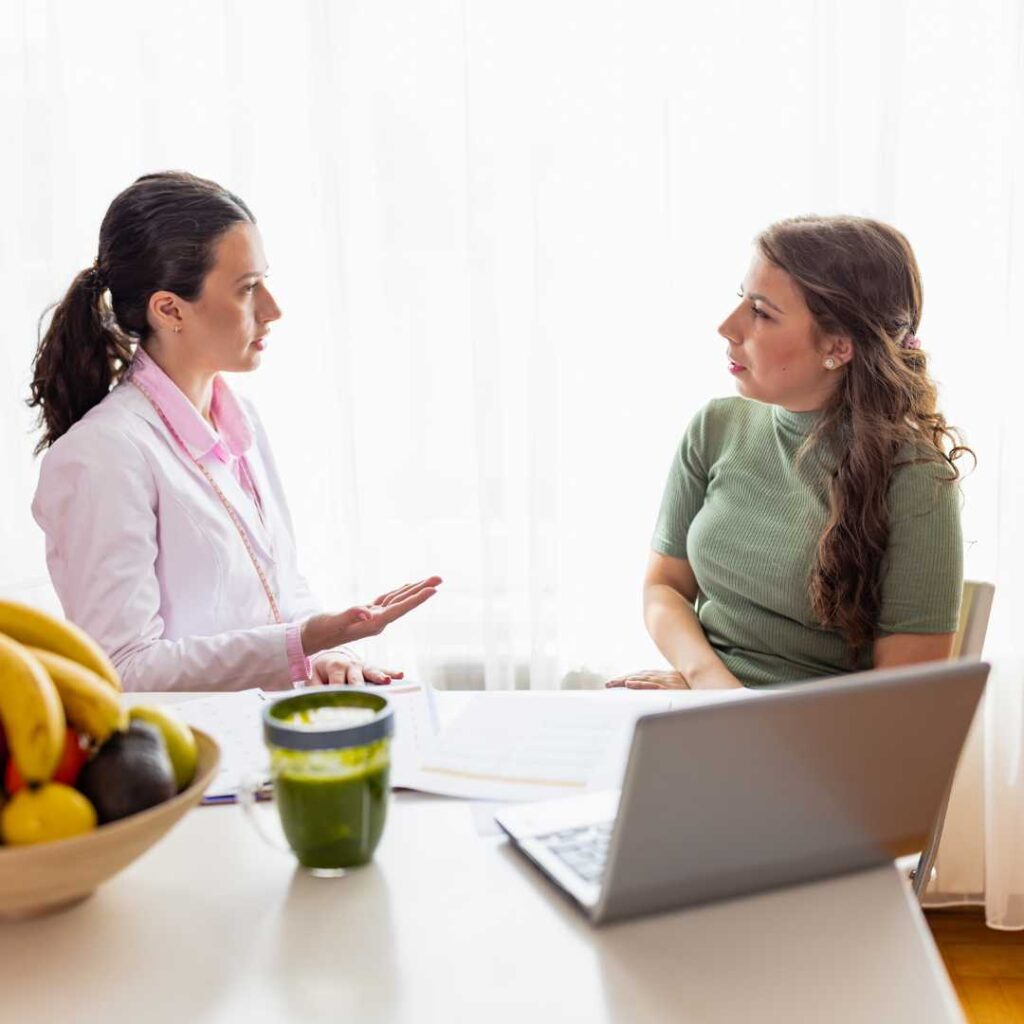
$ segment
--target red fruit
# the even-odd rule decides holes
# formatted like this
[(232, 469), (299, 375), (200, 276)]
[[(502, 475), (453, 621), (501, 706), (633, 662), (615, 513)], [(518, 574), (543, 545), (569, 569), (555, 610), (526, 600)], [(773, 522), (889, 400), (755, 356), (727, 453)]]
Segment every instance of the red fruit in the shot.
[[(83, 750), (80, 744), (78, 734), (69, 727), (66, 731), (64, 748), (60, 762), (51, 781), (62, 783), (69, 786), (74, 786), (80, 772), (88, 758), (87, 751)], [(4, 779), (4, 788), (8, 795), (12, 795), (25, 786), (12, 757), (7, 763)]]

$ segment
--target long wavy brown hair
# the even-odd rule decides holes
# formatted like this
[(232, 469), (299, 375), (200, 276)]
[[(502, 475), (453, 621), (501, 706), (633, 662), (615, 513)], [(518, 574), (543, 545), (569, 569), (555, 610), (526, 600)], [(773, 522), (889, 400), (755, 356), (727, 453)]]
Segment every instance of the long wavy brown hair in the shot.
[(836, 461), (829, 485), (830, 517), (820, 538), (809, 583), (810, 607), (823, 626), (837, 630), (847, 641), (852, 663), (874, 639), (881, 608), (881, 573), (889, 535), (888, 491), (893, 474), (909, 463), (936, 463), (942, 480), (951, 486), (961, 477), (955, 462), (965, 454), (974, 455), (938, 410), (936, 385), (928, 374), (927, 354), (913, 344), (922, 314), (922, 286), (917, 262), (907, 238), (892, 226), (868, 218), (804, 216), (780, 221), (759, 234), (755, 244), (763, 257), (789, 274), (799, 286), (820, 335), (846, 335), (853, 343), (853, 357), (842, 369), (839, 385), (801, 450), (801, 456), (812, 450), (831, 450)]

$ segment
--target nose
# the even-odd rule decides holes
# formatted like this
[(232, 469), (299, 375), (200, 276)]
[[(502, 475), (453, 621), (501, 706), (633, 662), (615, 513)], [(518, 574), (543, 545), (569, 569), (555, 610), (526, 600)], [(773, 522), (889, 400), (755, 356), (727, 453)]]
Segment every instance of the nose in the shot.
[(263, 323), (269, 323), (277, 320), (281, 318), (282, 312), (275, 299), (268, 289), (264, 286), (263, 291), (263, 300), (259, 312), (259, 320)]
[(732, 344), (739, 344), (739, 332), (737, 328), (737, 318), (738, 310), (734, 310), (717, 328), (717, 333)]

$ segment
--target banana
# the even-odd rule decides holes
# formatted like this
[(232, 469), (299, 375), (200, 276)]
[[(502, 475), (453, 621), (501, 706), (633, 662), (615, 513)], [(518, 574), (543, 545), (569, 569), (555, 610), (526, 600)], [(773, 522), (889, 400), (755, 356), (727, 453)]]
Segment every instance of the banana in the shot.
[(122, 686), (116, 670), (108, 657), (94, 640), (78, 627), (68, 621), (60, 620), (42, 611), (20, 603), (8, 600), (0, 600), (0, 632), (27, 646), (44, 649), (82, 664), (104, 679), (117, 690), (121, 690)]
[(118, 694), (110, 686), (108, 682), (77, 662), (41, 649), (28, 647), (29, 652), (38, 659), (53, 681), (61, 700), (68, 723), (77, 730), (85, 733), (102, 745), (115, 731), (122, 731), (128, 727), (128, 712), (121, 704)]
[(45, 782), (51, 778), (60, 760), (64, 746), (66, 724), (62, 705), (54, 684), (38, 660), (19, 644), (4, 636), (0, 636), (0, 719), (3, 723), (12, 759), (23, 779), (31, 784)]

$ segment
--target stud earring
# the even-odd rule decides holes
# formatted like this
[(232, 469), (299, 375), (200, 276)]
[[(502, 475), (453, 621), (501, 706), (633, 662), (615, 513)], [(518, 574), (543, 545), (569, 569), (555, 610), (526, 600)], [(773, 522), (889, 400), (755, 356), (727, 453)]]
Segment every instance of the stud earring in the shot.
[(181, 332), (181, 328), (180, 326), (176, 326), (173, 328), (173, 332), (177, 334)]
[(827, 357), (824, 362), (825, 369), (831, 370), (836, 367), (836, 361), (831, 357)]

